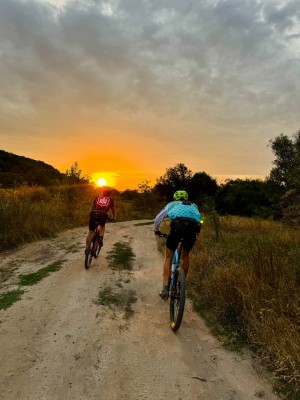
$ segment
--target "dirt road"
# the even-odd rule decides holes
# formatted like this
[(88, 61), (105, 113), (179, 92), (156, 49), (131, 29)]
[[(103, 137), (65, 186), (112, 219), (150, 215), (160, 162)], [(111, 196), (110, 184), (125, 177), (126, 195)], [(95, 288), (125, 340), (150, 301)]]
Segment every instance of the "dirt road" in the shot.
[[(83, 257), (86, 228), (81, 228), (64, 232), (56, 238), (27, 245), (16, 251), (1, 255), (0, 268), (3, 280), (0, 289), (2, 293), (18, 288), (19, 274), (28, 274), (59, 260), (65, 260), (61, 269), (51, 274), (33, 286), (27, 286), (20, 300), (7, 309), (0, 311), (0, 399), (54, 400), (58, 399), (87, 400), (160, 400), (164, 399), (185, 400), (246, 400), (262, 398), (266, 400), (276, 399), (267, 380), (256, 373), (248, 356), (225, 351), (211, 334), (202, 319), (192, 311), (191, 303), (187, 303), (184, 319), (179, 331), (175, 334), (170, 330), (168, 322), (168, 303), (163, 302), (158, 295), (161, 284), (161, 272), (162, 256), (158, 251), (151, 225), (141, 225), (141, 220), (108, 225), (103, 249), (88, 271), (83, 268)], [(135, 255), (132, 271), (114, 270), (108, 266), (107, 253), (116, 242), (129, 243)], [(101, 293), (113, 295), (115, 300), (132, 299), (122, 306), (122, 301), (110, 306), (100, 305)], [(9, 277), (8, 270), (14, 272)]]

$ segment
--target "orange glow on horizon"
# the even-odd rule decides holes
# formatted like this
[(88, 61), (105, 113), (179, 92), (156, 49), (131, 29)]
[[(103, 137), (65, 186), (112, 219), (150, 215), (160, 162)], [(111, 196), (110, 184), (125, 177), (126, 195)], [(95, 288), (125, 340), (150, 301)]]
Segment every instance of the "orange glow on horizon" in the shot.
[(92, 174), (91, 175), (91, 182), (97, 186), (100, 187), (107, 186), (111, 187), (115, 187), (116, 183), (117, 174), (113, 172), (107, 172), (100, 171), (102, 172), (96, 172)]
[(97, 180), (97, 185), (100, 187), (106, 186), (107, 184), (105, 179), (103, 178), (101, 178)]

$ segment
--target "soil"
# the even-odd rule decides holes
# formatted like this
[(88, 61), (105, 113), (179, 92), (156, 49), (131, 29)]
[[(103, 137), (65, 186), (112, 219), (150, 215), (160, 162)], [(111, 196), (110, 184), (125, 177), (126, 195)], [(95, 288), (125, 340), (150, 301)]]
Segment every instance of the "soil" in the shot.
[[(279, 398), (272, 391), (270, 380), (254, 366), (251, 354), (231, 352), (223, 348), (210, 331), (201, 317), (194, 312), (188, 299), (181, 328), (175, 333), (169, 328), (169, 304), (157, 296), (162, 284), (162, 255), (158, 250), (152, 227), (145, 220), (107, 224), (103, 247), (98, 259), (94, 259), (89, 270), (84, 269), (84, 254), (86, 227), (63, 232), (53, 239), (40, 241), (22, 247), (14, 251), (2, 253), (0, 264), (1, 277), (0, 294), (18, 288), (19, 275), (31, 273), (60, 260), (65, 260), (61, 269), (52, 273), (35, 285), (23, 287), (24, 292), (21, 299), (5, 310), (0, 310), (0, 399), (54, 400), (58, 399), (87, 400), (160, 400), (164, 399), (185, 400), (246, 400), (255, 399), (274, 400)], [(123, 242), (130, 245), (135, 255), (132, 270), (116, 269), (111, 268), (107, 257), (115, 242)], [(117, 301), (102, 305), (101, 294), (109, 290)], [(129, 299), (125, 306), (124, 299)]]

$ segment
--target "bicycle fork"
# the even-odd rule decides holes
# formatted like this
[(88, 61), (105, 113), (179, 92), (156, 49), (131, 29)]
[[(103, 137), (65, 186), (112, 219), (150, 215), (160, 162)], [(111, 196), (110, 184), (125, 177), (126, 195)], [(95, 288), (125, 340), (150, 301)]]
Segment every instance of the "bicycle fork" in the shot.
[(179, 258), (179, 254), (177, 249), (174, 253), (173, 260), (172, 258), (171, 274), (170, 287), (171, 291), (171, 295), (173, 294), (172, 291), (176, 290), (175, 289), (175, 275), (176, 271), (179, 267), (179, 262), (180, 262)]

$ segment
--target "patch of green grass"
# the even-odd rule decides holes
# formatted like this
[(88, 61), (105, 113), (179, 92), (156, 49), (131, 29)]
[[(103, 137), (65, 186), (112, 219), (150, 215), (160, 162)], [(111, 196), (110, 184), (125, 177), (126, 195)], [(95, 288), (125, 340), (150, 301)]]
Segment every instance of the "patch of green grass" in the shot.
[(113, 249), (109, 252), (106, 258), (108, 261), (109, 265), (111, 268), (131, 270), (132, 268), (132, 263), (135, 258), (135, 256), (129, 244), (128, 244), (124, 242), (118, 242), (113, 245)]
[(8, 308), (17, 301), (19, 301), (24, 291), (19, 289), (18, 289), (5, 293), (0, 296), (0, 309), (6, 309)]
[(78, 253), (80, 251), (78, 247), (81, 244), (77, 243), (73, 245), (70, 245), (70, 246), (66, 248), (68, 254), (69, 253)]
[(97, 304), (109, 307), (111, 309), (116, 309), (120, 310), (124, 312), (124, 319), (128, 319), (132, 316), (134, 312), (132, 309), (131, 305), (137, 301), (136, 294), (134, 290), (123, 290), (120, 292), (114, 292), (110, 286), (106, 286), (100, 290), (96, 304)]
[(133, 225), (135, 226), (140, 226), (149, 225), (153, 225), (154, 221), (149, 221), (151, 222), (139, 223)]
[(137, 301), (136, 292), (133, 290), (126, 290), (122, 292), (122, 296), (124, 303), (123, 309), (124, 311), (124, 318), (127, 319), (128, 319), (133, 316), (134, 312), (131, 306), (131, 305)]
[(111, 307), (111, 306), (115, 305), (116, 307), (120, 307), (121, 303), (121, 300), (118, 294), (114, 293), (113, 292), (111, 287), (110, 286), (106, 286), (102, 289), (101, 289), (98, 295), (98, 299), (96, 303), (100, 305)]
[(300, 391), (296, 391), (298, 392), (290, 393), (288, 396), (288, 400), (300, 400)]
[(55, 272), (60, 270), (63, 264), (66, 260), (59, 260), (51, 264), (46, 267), (39, 270), (33, 273), (32, 273), (21, 275), (18, 277), (20, 278), (19, 283), (20, 286), (29, 286), (33, 285), (37, 283), (49, 275), (50, 273)]

